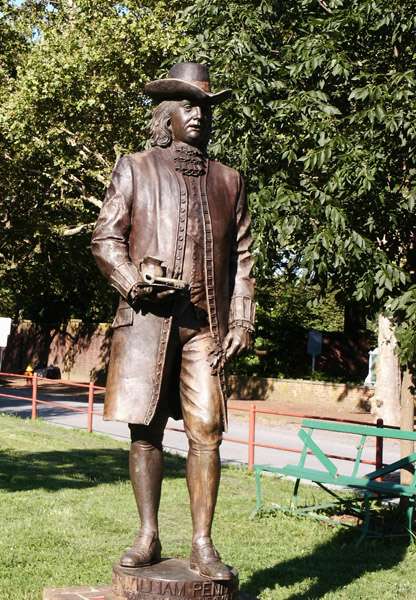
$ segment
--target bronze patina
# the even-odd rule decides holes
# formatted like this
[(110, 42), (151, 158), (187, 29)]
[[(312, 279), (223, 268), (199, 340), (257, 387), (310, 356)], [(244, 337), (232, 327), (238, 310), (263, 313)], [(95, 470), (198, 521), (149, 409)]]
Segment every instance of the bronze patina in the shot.
[(158, 530), (158, 515), (163, 469), (162, 438), (168, 417), (182, 418), (189, 443), (186, 472), (193, 527), (190, 567), (206, 578), (229, 581), (234, 577), (229, 567), (223, 563), (211, 540), (211, 529), (220, 477), (219, 445), (227, 424), (224, 364), (233, 355), (239, 355), (251, 348), (254, 325), (254, 311), (250, 223), (243, 180), (238, 172), (208, 158), (206, 151), (211, 129), (212, 106), (228, 99), (231, 89), (212, 93), (207, 68), (201, 64), (184, 62), (173, 65), (168, 78), (147, 83), (146, 92), (160, 103), (153, 112), (150, 149), (123, 157), (116, 166), (93, 236), (92, 246), (99, 268), (121, 295), (115, 321), (104, 411), (105, 419), (129, 422), (131, 435), (130, 474), (141, 522), (138, 538), (120, 560), (121, 568), (138, 569), (161, 560), (161, 549)]

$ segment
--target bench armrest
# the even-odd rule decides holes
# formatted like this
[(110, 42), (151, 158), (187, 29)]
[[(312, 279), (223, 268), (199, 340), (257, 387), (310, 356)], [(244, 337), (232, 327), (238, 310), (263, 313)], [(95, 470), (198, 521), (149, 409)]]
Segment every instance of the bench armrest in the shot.
[(406, 457), (379, 469), (375, 471), (369, 473), (363, 476), (364, 477), (371, 480), (376, 479), (383, 476), (393, 472), (406, 466), (416, 461), (416, 452)]
[(325, 454), (315, 442), (311, 439), (311, 433), (307, 433), (302, 428), (298, 433), (298, 435), (304, 443), (306, 447), (310, 449), (316, 457), (326, 469), (333, 477), (337, 477), (338, 473), (335, 465)]

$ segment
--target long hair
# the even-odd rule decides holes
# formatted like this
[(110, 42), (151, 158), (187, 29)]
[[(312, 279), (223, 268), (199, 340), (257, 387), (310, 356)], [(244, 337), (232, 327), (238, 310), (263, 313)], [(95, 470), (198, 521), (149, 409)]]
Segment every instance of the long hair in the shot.
[[(152, 119), (150, 127), (150, 142), (151, 146), (169, 147), (172, 142), (172, 133), (170, 127), (170, 121), (173, 110), (177, 104), (178, 100), (164, 100), (153, 110)], [(206, 151), (210, 136), (210, 132), (209, 130), (205, 140), (202, 140), (201, 149), (202, 151)]]
[(172, 134), (168, 124), (173, 110), (176, 104), (176, 101), (168, 100), (164, 100), (153, 110), (152, 119), (150, 127), (150, 140), (151, 146), (155, 146), (168, 147), (172, 141)]

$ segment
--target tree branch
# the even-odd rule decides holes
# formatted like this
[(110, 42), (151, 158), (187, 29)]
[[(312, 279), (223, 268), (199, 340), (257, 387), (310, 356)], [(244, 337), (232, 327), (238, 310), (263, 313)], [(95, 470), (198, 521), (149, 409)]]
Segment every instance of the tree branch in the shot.
[(332, 10), (325, 1), (326, 0), (317, 0), (318, 4), (327, 12), (330, 14), (332, 14), (333, 11)]
[(83, 224), (71, 229), (66, 229), (63, 231), (63, 235), (66, 236), (70, 236), (75, 235), (81, 232), (84, 228), (91, 227), (95, 224), (93, 223), (85, 223), (87, 224)]

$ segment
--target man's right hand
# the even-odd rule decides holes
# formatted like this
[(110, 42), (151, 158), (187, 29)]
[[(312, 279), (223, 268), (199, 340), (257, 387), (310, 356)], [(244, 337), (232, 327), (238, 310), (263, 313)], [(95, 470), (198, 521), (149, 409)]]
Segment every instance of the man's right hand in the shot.
[(167, 290), (157, 291), (157, 287), (150, 286), (142, 287), (144, 286), (135, 285), (132, 289), (129, 294), (129, 301), (133, 306), (137, 301), (154, 302), (158, 303), (161, 302), (166, 302), (174, 299), (179, 291), (171, 289)]

